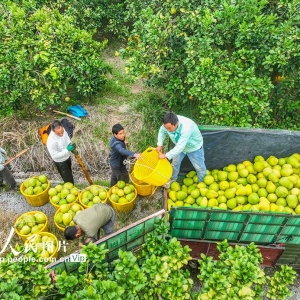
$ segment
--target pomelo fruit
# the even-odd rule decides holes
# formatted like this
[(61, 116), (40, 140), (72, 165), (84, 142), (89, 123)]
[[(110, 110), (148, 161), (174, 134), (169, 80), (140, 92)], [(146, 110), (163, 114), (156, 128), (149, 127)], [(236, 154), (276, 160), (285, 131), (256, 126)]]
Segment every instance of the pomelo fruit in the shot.
[(217, 200), (218, 199), (212, 198), (208, 200), (208, 207), (218, 207), (219, 205), (219, 204)]
[(237, 206), (237, 203), (236, 198), (232, 198), (228, 200), (227, 203), (226, 202), (228, 208), (233, 209)]
[(203, 180), (206, 185), (210, 185), (211, 184), (215, 181), (213, 176), (211, 175), (207, 175), (203, 178), (205, 179)]
[(229, 188), (229, 182), (227, 181), (222, 181), (220, 182), (219, 183), (219, 189), (224, 191)]
[(228, 174), (226, 171), (219, 171), (218, 174), (218, 181), (223, 181), (227, 180)]
[(278, 198), (276, 202), (276, 204), (281, 206), (286, 207), (287, 205), (286, 199), (284, 198)]
[(123, 180), (119, 180), (116, 185), (119, 189), (123, 189), (124, 188), (126, 184)]
[(192, 197), (195, 199), (199, 197), (200, 195), (200, 190), (198, 188), (194, 188), (196, 189), (192, 190), (190, 196), (191, 194), (191, 198)]
[[(99, 193), (99, 197), (101, 200), (102, 201), (106, 199), (107, 197), (107, 192), (105, 191), (100, 191)], [(130, 188), (131, 192), (132, 192), (132, 191)]]
[(30, 227), (26, 225), (25, 225), (21, 228), (20, 233), (22, 235), (28, 235), (31, 231), (31, 227)]
[(120, 197), (118, 203), (122, 204), (127, 203), (128, 203), (128, 200), (124, 197)]
[(295, 195), (288, 195), (286, 198), (287, 204), (290, 208), (294, 209), (298, 204), (298, 197)]
[(217, 199), (218, 203), (226, 203), (227, 202), (227, 198), (223, 195), (220, 195)]
[(291, 189), (293, 188), (293, 184), (288, 177), (281, 177), (279, 180), (279, 185), (286, 187), (287, 189)]
[[(236, 194), (236, 188), (234, 187), (235, 188), (230, 188), (225, 191), (224, 196), (228, 199), (234, 198)], [(227, 205), (229, 208), (231, 207)]]
[(64, 182), (63, 188), (70, 190), (71, 189), (74, 187), (72, 183), (70, 182), (66, 182), (65, 184)]
[(172, 182), (170, 187), (171, 189), (172, 190), (176, 192), (180, 190), (181, 188), (180, 189), (180, 184), (178, 182), (174, 181), (175, 182)]
[(186, 175), (186, 177), (191, 178), (192, 178), (196, 175), (196, 171), (194, 170), (189, 171)]
[(110, 199), (114, 202), (118, 202), (119, 198), (120, 197), (116, 194), (111, 194)]
[(184, 185), (188, 187), (192, 185), (194, 182), (192, 178), (184, 178), (183, 181)]
[(46, 221), (46, 216), (43, 214), (38, 212), (34, 214), (34, 215), (36, 222), (37, 223), (39, 224), (47, 222)]
[(206, 194), (206, 197), (209, 199), (217, 198), (219, 196), (217, 192), (213, 190), (208, 190)]
[(227, 210), (228, 208), (226, 204), (227, 203), (220, 203), (219, 206), (220, 210), (221, 209)]
[(213, 182), (210, 186), (209, 184), (209, 188), (210, 190), (219, 191), (219, 184), (217, 182)]
[(248, 197), (248, 202), (253, 205), (258, 204), (259, 202), (259, 195), (256, 193), (251, 193)]
[(239, 176), (238, 172), (234, 171), (230, 171), (228, 174), (228, 180), (231, 181), (235, 181), (237, 180)]
[(276, 202), (278, 198), (276, 194), (275, 193), (271, 193), (267, 195), (267, 199), (271, 202), (274, 203)]
[(280, 187), (277, 187), (275, 191), (276, 195), (280, 198), (281, 197), (285, 198), (286, 197), (289, 195), (289, 191), (287, 190), (288, 189), (282, 186), (278, 186)]
[(132, 192), (131, 188), (129, 186), (125, 186), (123, 189), (125, 194), (128, 194)]
[(76, 200), (76, 196), (73, 194), (68, 194), (66, 197), (67, 202), (70, 203), (75, 201)]
[(94, 196), (92, 200), (94, 204), (101, 203), (102, 202), (99, 196)]

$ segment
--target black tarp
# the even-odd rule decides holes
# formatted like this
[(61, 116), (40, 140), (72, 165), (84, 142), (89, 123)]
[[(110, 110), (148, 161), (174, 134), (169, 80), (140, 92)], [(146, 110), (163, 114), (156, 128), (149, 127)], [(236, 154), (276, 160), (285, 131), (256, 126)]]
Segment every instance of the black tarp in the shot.
[[(262, 155), (266, 160), (269, 156), (273, 155), (279, 158), (289, 156), (294, 153), (300, 153), (300, 131), (275, 130), (259, 129), (254, 129), (227, 127), (205, 126), (199, 126), (200, 129), (203, 136), (204, 144), (205, 162), (208, 170), (221, 169), (230, 164), (237, 164), (247, 160), (253, 161), (256, 155)], [(193, 168), (188, 158), (186, 156), (181, 165), (180, 175), (184, 175)], [(171, 141), (169, 144), (169, 149), (173, 147)]]

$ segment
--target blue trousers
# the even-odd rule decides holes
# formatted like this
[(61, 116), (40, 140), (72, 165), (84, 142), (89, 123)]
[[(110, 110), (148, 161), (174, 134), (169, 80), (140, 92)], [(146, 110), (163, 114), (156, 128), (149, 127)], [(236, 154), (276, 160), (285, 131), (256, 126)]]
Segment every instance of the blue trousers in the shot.
[(180, 170), (180, 166), (183, 159), (184, 159), (185, 155), (187, 155), (193, 166), (194, 167), (198, 177), (199, 181), (201, 183), (206, 175), (206, 168), (205, 164), (204, 151), (202, 146), (201, 148), (193, 152), (187, 153), (181, 153), (172, 159), (172, 163), (173, 171), (171, 179), (173, 181), (177, 180), (178, 175)]

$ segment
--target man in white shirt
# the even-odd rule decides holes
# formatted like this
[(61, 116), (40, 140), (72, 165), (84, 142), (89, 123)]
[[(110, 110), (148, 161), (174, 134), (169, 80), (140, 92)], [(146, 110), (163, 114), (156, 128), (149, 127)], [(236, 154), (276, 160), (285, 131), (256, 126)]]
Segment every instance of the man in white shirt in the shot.
[(70, 182), (74, 185), (74, 181), (71, 166), (71, 161), (70, 152), (74, 152), (76, 148), (75, 144), (71, 144), (70, 138), (67, 133), (62, 124), (59, 120), (54, 120), (51, 125), (51, 131), (48, 137), (46, 145), (50, 155), (54, 162), (64, 182)]

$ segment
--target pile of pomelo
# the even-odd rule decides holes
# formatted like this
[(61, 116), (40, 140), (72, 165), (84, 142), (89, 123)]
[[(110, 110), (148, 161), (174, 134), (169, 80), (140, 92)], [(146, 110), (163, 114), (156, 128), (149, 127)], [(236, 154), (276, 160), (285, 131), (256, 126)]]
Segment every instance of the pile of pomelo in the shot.
[(47, 258), (51, 257), (54, 253), (56, 249), (57, 245), (57, 238), (53, 235), (49, 233), (42, 233), (38, 234), (35, 234), (30, 237), (25, 243), (25, 248), (30, 249), (36, 253), (41, 257), (43, 258)]
[(93, 204), (101, 203), (105, 203), (107, 199), (108, 193), (107, 189), (103, 187), (95, 185), (92, 185), (86, 188), (80, 193), (79, 198), (80, 203), (88, 207), (95, 205)]
[(117, 203), (121, 204), (130, 202), (135, 199), (136, 194), (136, 190), (133, 184), (128, 184), (121, 180), (119, 180), (116, 185), (115, 185), (110, 189), (109, 194), (109, 199), (114, 202)]
[(72, 203), (76, 201), (80, 192), (79, 189), (69, 182), (62, 184), (57, 185), (53, 188), (49, 189), (48, 193), (50, 197), (50, 201), (55, 207), (60, 206), (64, 204)]
[(74, 221), (73, 220), (74, 216), (84, 209), (83, 208), (80, 204), (76, 203), (72, 203), (74, 204), (63, 204), (56, 212), (54, 218), (55, 223), (61, 227), (64, 228), (75, 225)]
[(40, 194), (45, 190), (47, 189), (48, 185), (48, 180), (46, 176), (47, 175), (39, 175), (41, 176), (33, 177), (29, 178), (24, 181), (23, 184), (25, 188), (25, 189), (23, 192), (24, 194), (29, 195), (36, 195)]
[(203, 182), (198, 182), (198, 178), (195, 171), (190, 171), (183, 180), (183, 186), (177, 182), (173, 182), (168, 190), (168, 210), (172, 206), (191, 206), (203, 208), (207, 207), (220, 209), (242, 211), (240, 210), (255, 211), (282, 212), (296, 214), (300, 214), (300, 154), (296, 153), (288, 157), (282, 158), (278, 158), (271, 156), (265, 160), (262, 156), (256, 156), (253, 162), (245, 161), (236, 165), (231, 164), (220, 170), (215, 169), (207, 172)]
[(36, 212), (32, 214), (28, 213), (27, 213), (23, 215), (18, 219), (16, 224), (15, 225), (16, 230), (22, 235), (31, 235), (40, 232), (45, 226), (47, 221), (47, 217), (44, 213), (40, 212)]

